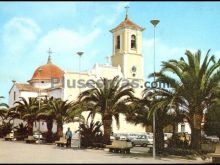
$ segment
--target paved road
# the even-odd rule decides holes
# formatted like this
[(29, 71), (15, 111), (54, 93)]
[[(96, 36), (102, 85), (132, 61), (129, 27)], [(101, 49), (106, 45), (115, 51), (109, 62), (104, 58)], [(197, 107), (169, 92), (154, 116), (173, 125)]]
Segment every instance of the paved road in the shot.
[(205, 163), (210, 162), (210, 160), (206, 161), (198, 160), (192, 160), (164, 158), (160, 159), (154, 160), (151, 155), (147, 154), (145, 151), (146, 148), (135, 147), (131, 152), (143, 152), (141, 153), (132, 153), (127, 155), (110, 153), (106, 150), (102, 150), (86, 149), (85, 150), (73, 149), (59, 148), (54, 145), (30, 144), (26, 144), (23, 142), (7, 142), (1, 139), (0, 140), (0, 163)]

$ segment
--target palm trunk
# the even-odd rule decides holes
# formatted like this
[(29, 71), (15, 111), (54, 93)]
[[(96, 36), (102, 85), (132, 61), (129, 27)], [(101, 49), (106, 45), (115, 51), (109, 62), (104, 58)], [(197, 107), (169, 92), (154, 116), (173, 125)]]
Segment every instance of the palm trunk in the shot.
[(193, 122), (191, 128), (191, 148), (197, 151), (199, 151), (201, 147), (201, 129), (202, 115), (200, 115), (194, 114), (193, 116), (193, 120), (192, 120)]
[(31, 136), (33, 135), (33, 121), (29, 121), (27, 122), (28, 124), (28, 135)]
[(53, 120), (49, 119), (47, 122), (47, 131), (48, 129), (47, 134), (47, 142), (52, 142), (52, 130), (53, 124)]
[(106, 144), (110, 144), (110, 137), (112, 129), (111, 130), (112, 122), (112, 116), (105, 116), (103, 119), (104, 134), (104, 143)]
[(163, 151), (164, 147), (164, 136), (163, 129), (163, 125), (160, 124), (160, 122), (156, 122), (155, 136), (155, 140), (156, 146), (155, 145), (156, 149), (156, 153), (161, 153)]
[(172, 126), (173, 127), (172, 134), (174, 135), (176, 132), (176, 123), (173, 123)]
[(57, 121), (57, 137), (59, 138), (63, 136), (63, 123), (59, 121), (58, 123)]

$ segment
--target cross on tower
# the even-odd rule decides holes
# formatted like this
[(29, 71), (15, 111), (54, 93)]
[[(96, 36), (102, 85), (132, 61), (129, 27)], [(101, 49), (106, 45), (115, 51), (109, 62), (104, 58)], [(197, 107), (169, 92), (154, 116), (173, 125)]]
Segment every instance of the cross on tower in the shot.
[(126, 20), (128, 16), (128, 12), (129, 6), (126, 6), (124, 7), (126, 11)]

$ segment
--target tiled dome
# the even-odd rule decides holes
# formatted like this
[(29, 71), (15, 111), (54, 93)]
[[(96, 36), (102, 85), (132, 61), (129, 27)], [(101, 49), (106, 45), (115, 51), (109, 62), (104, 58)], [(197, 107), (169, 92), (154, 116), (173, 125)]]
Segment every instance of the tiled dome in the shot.
[(31, 80), (50, 80), (52, 78), (62, 78), (64, 74), (64, 71), (57, 66), (53, 64), (52, 64), (50, 56), (49, 56), (47, 64), (41, 66), (36, 69), (33, 75)]

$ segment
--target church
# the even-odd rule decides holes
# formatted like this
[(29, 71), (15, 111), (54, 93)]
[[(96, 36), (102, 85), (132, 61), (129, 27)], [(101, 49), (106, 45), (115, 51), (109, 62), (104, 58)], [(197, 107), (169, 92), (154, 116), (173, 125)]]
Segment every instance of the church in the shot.
[[(144, 84), (144, 57), (142, 53), (142, 33), (145, 29), (131, 21), (126, 13), (125, 19), (117, 26), (110, 31), (112, 34), (112, 51), (111, 62), (106, 64), (95, 64), (90, 70), (82, 72), (78, 71), (64, 72), (63, 69), (55, 65), (55, 61), (52, 60), (50, 53), (46, 64), (38, 67), (34, 72), (30, 80), (27, 81), (27, 83), (21, 83), (14, 80), (11, 88), (9, 92), (9, 106), (12, 107), (14, 106), (14, 102), (19, 100), (21, 96), (25, 98), (32, 97), (40, 97), (45, 96), (59, 98), (63, 100), (67, 100), (72, 101), (77, 100), (78, 94), (87, 88), (71, 88), (67, 85), (62, 85), (70, 83), (68, 81), (81, 79), (86, 81), (89, 80), (96, 80), (102, 77), (106, 78), (111, 79), (116, 76), (118, 76), (125, 80), (132, 81), (134, 80), (140, 84)], [(113, 132), (145, 132), (145, 129), (140, 125), (135, 125), (128, 123), (122, 114), (120, 117), (120, 128), (118, 129), (114, 120), (113, 121)], [(78, 123), (70, 123), (64, 125), (64, 132), (67, 127), (71, 127), (72, 130), (76, 130), (78, 127)], [(43, 122), (39, 122), (35, 127), (34, 130), (40, 129), (42, 131), (46, 131), (46, 127)], [(141, 94), (144, 88), (139, 87), (134, 89), (136, 97), (141, 97)], [(101, 120), (100, 116), (97, 115), (96, 120)], [(56, 131), (56, 126), (54, 126), (52, 131)]]

